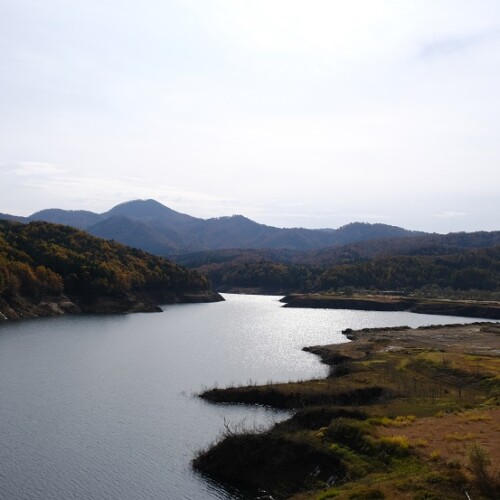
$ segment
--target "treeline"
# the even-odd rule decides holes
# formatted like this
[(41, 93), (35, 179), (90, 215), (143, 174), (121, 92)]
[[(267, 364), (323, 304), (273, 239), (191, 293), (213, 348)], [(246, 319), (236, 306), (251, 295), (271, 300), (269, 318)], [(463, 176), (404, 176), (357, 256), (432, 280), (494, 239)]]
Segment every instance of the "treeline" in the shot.
[(464, 251), (450, 255), (415, 255), (380, 257), (355, 263), (327, 266), (278, 263), (261, 260), (257, 262), (212, 264), (199, 267), (209, 276), (215, 287), (225, 291), (238, 287), (261, 288), (265, 291), (305, 292), (331, 290), (340, 290), (349, 287), (368, 290), (397, 290), (411, 292), (432, 286), (443, 289), (464, 291), (477, 290), (488, 292), (500, 292), (500, 246), (489, 248)]
[(500, 290), (500, 246), (492, 248), (468, 251), (453, 255), (437, 256), (399, 256), (374, 259), (370, 261), (352, 265), (343, 265), (331, 267), (319, 277), (318, 286), (322, 290), (331, 288), (336, 289), (348, 286), (363, 288), (373, 288), (381, 290), (410, 290), (419, 289), (428, 285), (436, 285), (442, 288), (450, 288), (456, 290), (469, 290), (473, 289), (491, 291)]
[(309, 266), (290, 264), (280, 264), (272, 262), (261, 261), (252, 263), (236, 264), (213, 268), (208, 274), (213, 284), (223, 290), (228, 290), (236, 288), (247, 288), (260, 289), (263, 291), (274, 292), (295, 290), (308, 291), (313, 290), (319, 269)]
[(81, 296), (89, 295), (118, 294), (130, 291), (134, 292), (158, 290), (176, 292), (192, 292), (209, 290), (209, 283), (207, 277), (166, 260), (114, 242), (106, 241), (70, 227), (42, 222), (34, 222), (25, 225), (7, 221), (0, 221), (0, 296), (24, 295), (32, 296), (65, 292)]

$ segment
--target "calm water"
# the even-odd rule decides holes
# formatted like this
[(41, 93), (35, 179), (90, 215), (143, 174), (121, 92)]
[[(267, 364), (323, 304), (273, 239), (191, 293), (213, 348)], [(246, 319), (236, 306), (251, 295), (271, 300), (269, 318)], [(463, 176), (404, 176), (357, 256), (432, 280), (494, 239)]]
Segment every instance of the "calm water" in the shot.
[(283, 309), (276, 297), (227, 295), (224, 303), (167, 306), (162, 314), (138, 314), (123, 316), (65, 317), (0, 324), (0, 499), (111, 499), (115, 500), (160, 499), (218, 499), (241, 498), (238, 493), (225, 490), (192, 472), (189, 465), (194, 453), (215, 439), (226, 421), (248, 425), (268, 425), (288, 414), (267, 409), (210, 405), (192, 396), (206, 386), (289, 380), (323, 375), (326, 371), (315, 356), (301, 351), (302, 346), (346, 341), (340, 333), (342, 329), (375, 326), (417, 325), (475, 321), (459, 318), (399, 313), (294, 309)]

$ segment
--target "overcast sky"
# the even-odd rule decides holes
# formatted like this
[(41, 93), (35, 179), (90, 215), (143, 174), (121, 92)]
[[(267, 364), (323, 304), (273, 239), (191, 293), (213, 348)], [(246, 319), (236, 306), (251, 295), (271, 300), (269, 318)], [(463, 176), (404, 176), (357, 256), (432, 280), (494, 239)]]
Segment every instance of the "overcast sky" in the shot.
[(415, 229), (440, 232), (500, 229), (500, 1), (493, 0), (0, 0), (0, 212), (26, 215), (44, 208), (86, 209), (101, 212), (130, 199), (153, 198), (173, 209), (200, 217), (243, 214), (259, 222), (282, 227), (338, 227), (352, 221), (380, 222)]

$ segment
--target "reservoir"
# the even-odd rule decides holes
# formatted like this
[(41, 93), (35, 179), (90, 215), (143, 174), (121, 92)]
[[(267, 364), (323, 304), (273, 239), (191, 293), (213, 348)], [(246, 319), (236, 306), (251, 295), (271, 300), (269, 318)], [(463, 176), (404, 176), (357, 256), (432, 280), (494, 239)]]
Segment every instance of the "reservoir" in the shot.
[(116, 500), (160, 499), (176, 500), (239, 499), (242, 495), (211, 482), (191, 470), (190, 462), (197, 451), (217, 439), (226, 422), (246, 427), (268, 426), (290, 414), (260, 407), (214, 405), (201, 401), (195, 394), (207, 387), (294, 380), (324, 376), (327, 370), (314, 355), (301, 351), (304, 346), (347, 341), (340, 331), (346, 328), (465, 323), (479, 320), (444, 316), (417, 315), (413, 313), (283, 308), (278, 297), (262, 296), (225, 295), (226, 302), (164, 306), (164, 313), (98, 316), (71, 316), (0, 323), (0, 500), (64, 500), (75, 499)]

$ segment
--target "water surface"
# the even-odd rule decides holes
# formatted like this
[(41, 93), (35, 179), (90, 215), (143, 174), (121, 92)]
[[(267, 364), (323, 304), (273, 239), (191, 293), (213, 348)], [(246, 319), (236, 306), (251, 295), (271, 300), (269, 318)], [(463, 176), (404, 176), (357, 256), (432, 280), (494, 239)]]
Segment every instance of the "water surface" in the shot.
[(191, 471), (190, 461), (196, 451), (216, 439), (225, 422), (267, 425), (289, 414), (257, 407), (210, 405), (192, 395), (205, 387), (307, 378), (325, 375), (326, 369), (315, 356), (300, 350), (303, 346), (346, 341), (340, 330), (377, 326), (418, 325), (473, 322), (478, 320), (406, 313), (282, 308), (277, 297), (225, 295), (227, 302), (166, 306), (162, 314), (64, 317), (0, 323), (0, 499), (75, 499), (118, 500), (157, 499), (188, 500), (240, 498), (239, 493), (211, 483)]

